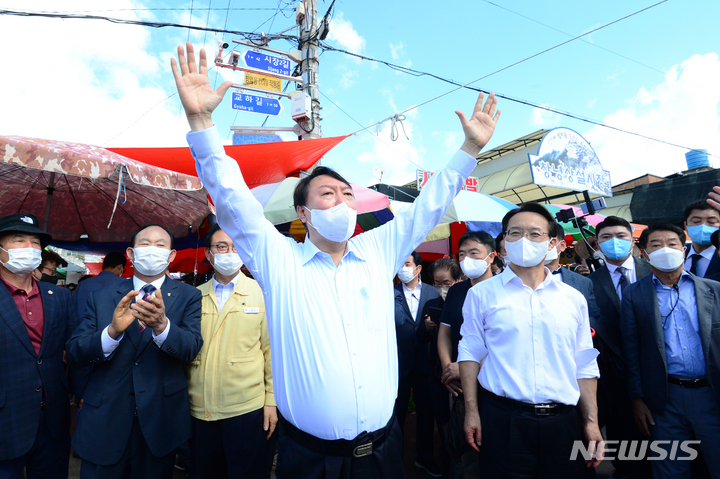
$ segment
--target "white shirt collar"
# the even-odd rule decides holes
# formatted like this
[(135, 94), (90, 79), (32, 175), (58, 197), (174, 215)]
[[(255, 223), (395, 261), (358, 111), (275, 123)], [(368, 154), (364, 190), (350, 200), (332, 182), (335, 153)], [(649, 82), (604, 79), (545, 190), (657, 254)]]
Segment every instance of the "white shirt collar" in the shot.
[(696, 252), (694, 248), (694, 245), (691, 245), (690, 249), (689, 249), (687, 257), (689, 258), (694, 254), (699, 254), (704, 258), (710, 261), (715, 253), (716, 252), (716, 248), (712, 245), (710, 246), (702, 252), (700, 253)]
[(234, 289), (237, 284), (239, 275), (243, 273), (240, 269), (232, 279), (227, 285), (224, 285), (216, 280), (215, 276), (214, 275), (212, 279), (213, 283), (213, 289), (216, 290), (218, 286), (227, 287), (231, 287), (234, 291)]
[[(625, 268), (630, 272), (630, 271), (634, 271), (635, 267), (634, 256), (630, 255), (621, 266)], [(606, 262), (607, 267), (611, 274), (614, 274), (618, 266), (611, 264), (608, 262)]]
[(422, 283), (423, 282), (419, 281), (418, 282), (414, 289), (411, 290), (405, 283), (402, 283), (403, 289), (404, 291), (412, 293), (412, 292), (417, 291), (417, 290), (422, 288)]
[[(148, 284), (141, 280), (137, 276), (133, 276), (133, 289), (136, 291), (140, 291), (141, 288)], [(161, 289), (161, 287), (164, 282), (167, 275), (164, 275), (151, 283), (156, 289)]]

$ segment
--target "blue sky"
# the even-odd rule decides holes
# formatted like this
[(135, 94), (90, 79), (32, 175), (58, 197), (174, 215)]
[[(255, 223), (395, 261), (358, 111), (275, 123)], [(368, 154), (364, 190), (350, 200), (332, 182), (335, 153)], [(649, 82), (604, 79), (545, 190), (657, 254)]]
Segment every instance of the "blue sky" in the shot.
[[(669, 1), (477, 82), (473, 85), (692, 148), (707, 148), (714, 166), (720, 165), (720, 37), (715, 22), (720, 17), (720, 1)], [(0, 133), (90, 143), (106, 146), (183, 146), (187, 124), (181, 112), (168, 62), (177, 44), (187, 41), (188, 29), (167, 28), (155, 29), (90, 20), (26, 18), (1, 15), (0, 39), (7, 48), (1, 82), (4, 114), (0, 116)], [(583, 33), (651, 5), (654, 1), (581, 2), (552, 0), (502, 1), (390, 2), (337, 0), (327, 43), (331, 46), (467, 83)], [(403, 124), (409, 139), (390, 140), (390, 123), (346, 139), (322, 160), (358, 184), (373, 183), (372, 168), (381, 165), (388, 171), (384, 181), (397, 185), (414, 179), (414, 168), (441, 169), (462, 142), (462, 131), (453, 110), (470, 112), (476, 93), (462, 89), (407, 112)], [(324, 137), (347, 134), (442, 94), (455, 88), (436, 79), (399, 73), (383, 65), (328, 51), (320, 56), (320, 84)], [(180, 2), (164, 1), (52, 1), (0, 0), (1, 8), (40, 11), (79, 11), (111, 17), (189, 24), (192, 4), (192, 24), (240, 31), (277, 33), (294, 25), (293, 2), (224, 0)], [(615, 184), (646, 173), (665, 175), (685, 169), (684, 149), (667, 146), (501, 99), (502, 119), (488, 149), (543, 128), (562, 126), (577, 130), (591, 142)], [(231, 111), (229, 94), (214, 117), (221, 132), (229, 138), (229, 126), (259, 126), (266, 117)], [(189, 40), (215, 54), (218, 39), (231, 40), (233, 36), (191, 31)], [(283, 115), (267, 120), (269, 126), (292, 126), (287, 99)], [(242, 79), (241, 75), (211, 71), (211, 80)], [(294, 48), (285, 40), (274, 40), (270, 46), (284, 51)], [(324, 14), (331, 2), (319, 0), (318, 13)]]

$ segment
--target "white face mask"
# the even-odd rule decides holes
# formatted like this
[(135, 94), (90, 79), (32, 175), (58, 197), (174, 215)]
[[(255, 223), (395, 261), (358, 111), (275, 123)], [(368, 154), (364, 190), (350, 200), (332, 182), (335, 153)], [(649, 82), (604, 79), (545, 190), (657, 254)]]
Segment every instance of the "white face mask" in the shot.
[(143, 247), (133, 248), (134, 257), (133, 264), (136, 271), (146, 276), (155, 276), (165, 271), (169, 264), (168, 260), (171, 250), (152, 246)]
[(468, 278), (472, 279), (476, 279), (484, 275), (488, 268), (487, 257), (488, 259), (489, 255), (484, 259), (479, 259), (473, 258), (466, 256), (461, 263), (461, 267), (463, 272)]
[(444, 301), (445, 301), (449, 288), (450, 287), (440, 287), (442, 288), (437, 288), (443, 300)]
[(31, 272), (41, 265), (41, 249), (31, 248), (17, 248), (6, 250), (0, 247), (0, 248), (8, 253), (9, 257), (8, 262), (2, 264), (11, 272), (20, 276), (24, 276), (31, 273)]
[(557, 245), (556, 247), (552, 249), (548, 252), (546, 258), (545, 256), (544, 264), (547, 265), (549, 264), (559, 257), (557, 249)]
[(524, 237), (519, 240), (514, 242), (506, 241), (505, 247), (511, 263), (524, 267), (532, 267), (540, 264), (548, 253), (549, 240), (541, 242), (534, 242)]
[(406, 284), (412, 281), (417, 275), (413, 273), (415, 268), (411, 267), (402, 267), (398, 273), (398, 277), (402, 283)]
[(239, 271), (243, 264), (243, 263), (238, 254), (234, 252), (228, 252), (230, 253), (214, 254), (214, 268), (216, 272), (224, 276), (233, 276)]
[(684, 263), (684, 252), (677, 249), (666, 247), (664, 247), (653, 252), (648, 255), (649, 261), (652, 267), (664, 272), (671, 272), (676, 270)]
[(510, 264), (510, 257), (506, 255), (507, 256), (502, 256), (504, 265), (506, 266)]
[(357, 211), (350, 208), (345, 202), (328, 209), (321, 210), (317, 209), (309, 209), (303, 206), (311, 215), (313, 222), (311, 224), (309, 220), (306, 222), (316, 229), (318, 233), (329, 241), (341, 243), (348, 240), (352, 235), (355, 230), (357, 219)]

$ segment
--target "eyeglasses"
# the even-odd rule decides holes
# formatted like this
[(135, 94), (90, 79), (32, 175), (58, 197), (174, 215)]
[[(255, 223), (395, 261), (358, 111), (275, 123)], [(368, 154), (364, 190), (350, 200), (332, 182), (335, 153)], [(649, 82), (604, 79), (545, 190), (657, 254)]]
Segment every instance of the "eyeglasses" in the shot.
[(512, 228), (506, 231), (506, 239), (512, 242), (517, 241), (524, 237), (526, 237), (532, 241), (540, 241), (544, 236), (549, 234), (539, 229), (532, 229), (528, 231), (524, 231), (519, 228)]
[(211, 250), (212, 249), (214, 248), (219, 254), (223, 254), (229, 252), (231, 248), (234, 252), (234, 246), (231, 247), (231, 246), (226, 243), (218, 243), (214, 245), (210, 245)]

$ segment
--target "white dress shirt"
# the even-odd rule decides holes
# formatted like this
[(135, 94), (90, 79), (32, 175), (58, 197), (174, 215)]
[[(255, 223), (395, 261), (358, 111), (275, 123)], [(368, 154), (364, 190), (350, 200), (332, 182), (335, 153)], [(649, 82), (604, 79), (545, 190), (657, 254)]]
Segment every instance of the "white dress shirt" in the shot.
[[(124, 336), (124, 332), (119, 335), (117, 339), (112, 339), (108, 334), (109, 324), (101, 334), (101, 342), (104, 355), (108, 357), (119, 345)], [(168, 318), (165, 330), (161, 334), (156, 335), (155, 331), (151, 329), (153, 340), (158, 347), (161, 347), (168, 335), (170, 328), (170, 322)], [(133, 275), (133, 290), (138, 291), (147, 284)], [(150, 283), (157, 289), (161, 289), (161, 285), (164, 283), (166, 275)], [(134, 327), (132, 324), (128, 327)]]
[(418, 282), (414, 289), (411, 290), (406, 284), (402, 284), (404, 295), (412, 316), (412, 320), (415, 321), (417, 317), (422, 286), (422, 282), (418, 280)]
[[(614, 287), (620, 300), (622, 300), (622, 293), (620, 283), (620, 278), (622, 277), (622, 273), (617, 270), (618, 266), (606, 262)], [(627, 274), (630, 279), (630, 284), (635, 283), (637, 280), (635, 265), (634, 256), (630, 255), (621, 266), (627, 269)]]
[(684, 269), (689, 272), (692, 266), (692, 255), (699, 254), (702, 256), (698, 261), (696, 268), (696, 275), (700, 277), (704, 277), (711, 261), (716, 252), (715, 246), (710, 246), (701, 253), (695, 252), (694, 245), (690, 245), (684, 265)]
[(473, 361), (482, 364), (478, 377), (481, 386), (496, 395), (532, 404), (553, 402), (576, 405), (580, 396), (578, 379), (600, 377), (596, 358), (599, 353), (593, 348), (586, 301), (583, 295), (563, 282), (554, 280), (546, 267), (546, 279), (533, 291), (508, 267), (501, 273), (472, 287), (468, 293), (463, 309), (464, 322), (461, 328), (458, 361)]
[(320, 251), (308, 238), (302, 244), (284, 236), (264, 217), (262, 205), (255, 199), (245, 183), (236, 161), (226, 156), (221, 138), (216, 127), (201, 131), (188, 133), (187, 139), (196, 162), (197, 173), (215, 202), (219, 226), (231, 237), (241, 258), (260, 285), (264, 293), (271, 345), (274, 389), (277, 406), (284, 418), (303, 431), (323, 439), (352, 439), (364, 431), (375, 431), (385, 426), (391, 418), (398, 387), (397, 354), (392, 279), (414, 249), (438, 223), (476, 164), (476, 159), (460, 150), (445, 169), (434, 175), (413, 204), (384, 225), (350, 239), (345, 253), (337, 267), (329, 254)]
[(214, 290), (216, 297), (218, 305), (218, 311), (222, 311), (224, 305), (230, 297), (237, 283), (237, 279), (239, 274), (244, 274), (240, 271), (238, 271), (231, 281), (226, 285), (224, 285), (218, 282), (215, 277), (212, 278)]

